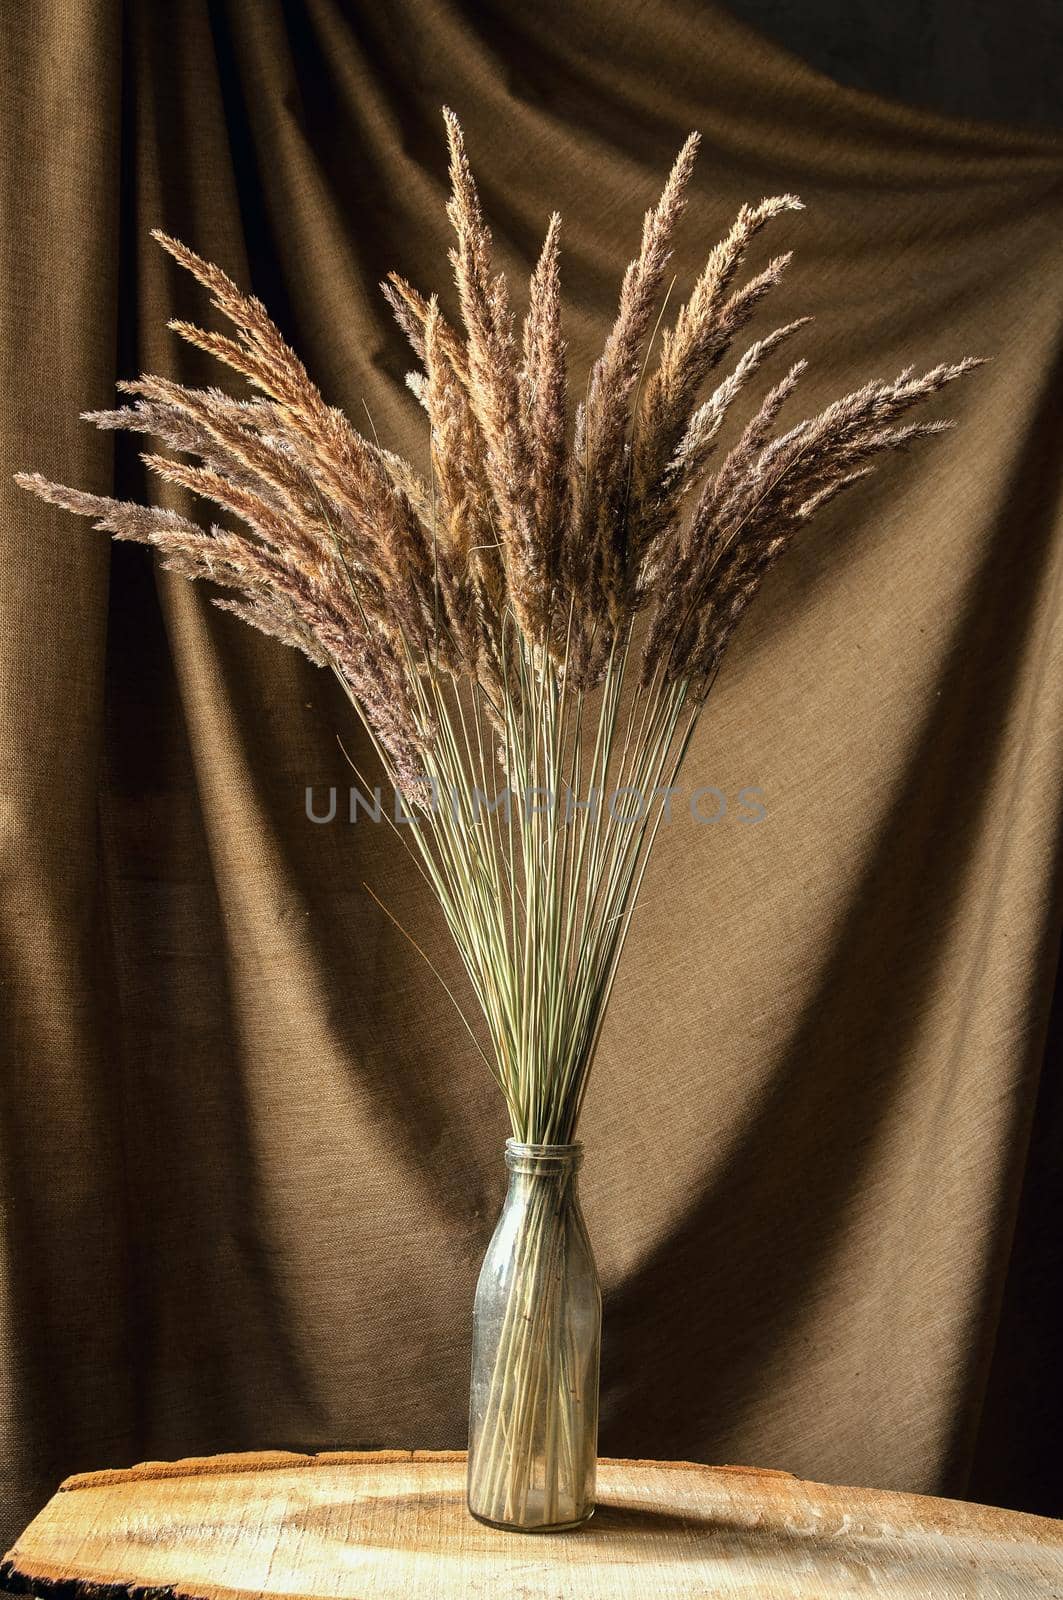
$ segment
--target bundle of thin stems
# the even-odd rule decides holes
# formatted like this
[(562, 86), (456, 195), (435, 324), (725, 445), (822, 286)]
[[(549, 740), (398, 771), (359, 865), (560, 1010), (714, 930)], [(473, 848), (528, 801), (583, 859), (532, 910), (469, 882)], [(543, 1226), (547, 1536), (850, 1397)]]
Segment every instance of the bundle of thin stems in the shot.
[(396, 273), (382, 286), (421, 364), (408, 381), (430, 419), (431, 469), (423, 475), (329, 406), (260, 303), (174, 238), (154, 236), (207, 289), (236, 336), (174, 320), (169, 326), (249, 381), (244, 399), (149, 374), (119, 385), (130, 404), (85, 415), (98, 426), (154, 435), (167, 450), (142, 455), (154, 474), (218, 507), (233, 520), (203, 528), (175, 509), (122, 502), (19, 473), (18, 482), (50, 502), (90, 517), (104, 532), (156, 546), (165, 567), (231, 591), (215, 603), (334, 671), (370, 734), (385, 771), (421, 820), (402, 834), (437, 897), (464, 964), (482, 1021), (458, 1009), (506, 1097), (514, 1137), (523, 1142), (571, 1142), (636, 898), (668, 796), (730, 637), (764, 577), (814, 511), (869, 472), (880, 456), (951, 424), (904, 420), (914, 407), (978, 363), (970, 359), (867, 384), (780, 433), (775, 426), (806, 365), (799, 360), (775, 383), (718, 464), (716, 446), (729, 410), (746, 385), (808, 319), (785, 324), (752, 342), (720, 379), (725, 357), (791, 259), (784, 253), (739, 283), (747, 249), (765, 227), (801, 204), (789, 193), (743, 207), (670, 324), (655, 342), (673, 235), (682, 213), (699, 139), (686, 140), (623, 279), (617, 316), (569, 427), (559, 271), (560, 217), (551, 217), (519, 334), (505, 278), (491, 269), (491, 243), (456, 118), (446, 110), (460, 328)]

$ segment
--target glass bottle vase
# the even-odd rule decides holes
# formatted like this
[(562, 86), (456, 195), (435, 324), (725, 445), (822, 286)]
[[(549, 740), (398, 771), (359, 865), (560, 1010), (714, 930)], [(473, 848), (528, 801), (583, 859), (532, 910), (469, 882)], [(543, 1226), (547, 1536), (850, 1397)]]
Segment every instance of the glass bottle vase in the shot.
[(467, 1503), (473, 1516), (491, 1525), (521, 1531), (554, 1531), (577, 1526), (593, 1514), (596, 1469), (601, 1299), (595, 1263), (579, 1203), (577, 1177), (582, 1158), (582, 1146), (520, 1144), (510, 1139), (504, 1152), (509, 1179), (505, 1203), (481, 1270), (474, 1304)]

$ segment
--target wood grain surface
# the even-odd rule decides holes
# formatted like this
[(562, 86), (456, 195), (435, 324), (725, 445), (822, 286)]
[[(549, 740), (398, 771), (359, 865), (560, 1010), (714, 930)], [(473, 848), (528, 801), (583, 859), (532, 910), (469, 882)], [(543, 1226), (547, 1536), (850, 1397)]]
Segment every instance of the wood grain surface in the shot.
[(522, 1600), (643, 1600), (698, 1596), (702, 1600), (853, 1600), (859, 1596), (1036, 1600), (1063, 1597), (1063, 1523), (960, 1502), (803, 1482), (782, 1472), (678, 1463), (602, 1460), (598, 1508), (591, 1524), (571, 1534), (509, 1536), (474, 1523), (464, 1508), (464, 1457), (461, 1453), (378, 1452), (305, 1456), (275, 1453), (210, 1458), (87, 1474), (68, 1480), (5, 1557), (0, 1584), (10, 1593), (148, 1599), (157, 1593), (196, 1597), (306, 1596), (369, 1600), (520, 1596)]

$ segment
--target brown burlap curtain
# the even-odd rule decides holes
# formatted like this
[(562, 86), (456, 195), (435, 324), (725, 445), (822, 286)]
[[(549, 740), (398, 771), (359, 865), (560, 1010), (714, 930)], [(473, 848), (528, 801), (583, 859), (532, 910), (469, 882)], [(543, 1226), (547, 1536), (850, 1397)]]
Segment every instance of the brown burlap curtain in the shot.
[[(1047, 1217), (1050, 1104), (1035, 1117), (1058, 947), (1063, 527), (1057, 517), (1061, 142), (939, 120), (843, 91), (693, 0), (41, 0), (6, 9), (3, 274), (1, 1537), (8, 1538), (64, 1472), (250, 1446), (455, 1446), (464, 1443), (469, 1313), (475, 1274), (501, 1195), (502, 1105), (435, 981), (362, 889), (363, 879), (453, 967), (412, 866), (384, 827), (342, 822), (350, 775), (336, 736), (364, 748), (326, 675), (211, 608), (140, 549), (113, 546), (9, 486), (16, 466), (119, 493), (143, 489), (137, 462), (75, 419), (80, 409), (110, 405), (114, 379), (143, 367), (216, 381), (164, 328), (173, 313), (205, 315), (202, 297), (146, 237), (160, 224), (251, 282), (332, 398), (422, 459), (427, 440), (377, 281), (389, 265), (447, 297), (441, 102), (458, 110), (510, 271), (531, 265), (551, 207), (564, 213), (568, 332), (578, 367), (611, 319), (620, 273), (681, 137), (693, 126), (706, 138), (676, 269), (684, 285), (741, 201), (791, 188), (809, 209), (779, 226), (797, 252), (777, 318), (815, 312), (804, 407), (865, 377), (971, 352), (995, 358), (950, 399), (963, 425), (934, 448), (895, 462), (814, 527), (777, 574), (739, 637), (690, 761), (690, 785), (716, 785), (733, 806), (719, 823), (663, 828), (585, 1116), (585, 1199), (606, 1290), (602, 1447), (607, 1453), (760, 1463), (839, 1482), (975, 1495), (1054, 1511), (1046, 1455), (1056, 1332), (1043, 1311), (1060, 1260)], [(341, 788), (341, 820), (314, 825), (303, 792)], [(761, 789), (767, 817), (742, 826), (732, 803), (740, 788)]]

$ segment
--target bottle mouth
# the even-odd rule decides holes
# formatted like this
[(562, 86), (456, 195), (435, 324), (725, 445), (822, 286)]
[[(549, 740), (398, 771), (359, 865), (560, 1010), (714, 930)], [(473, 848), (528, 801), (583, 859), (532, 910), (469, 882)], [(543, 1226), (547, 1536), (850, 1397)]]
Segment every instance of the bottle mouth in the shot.
[(522, 1143), (512, 1138), (506, 1140), (505, 1153), (506, 1164), (510, 1169), (545, 1175), (578, 1168), (583, 1158), (583, 1143), (555, 1144)]

